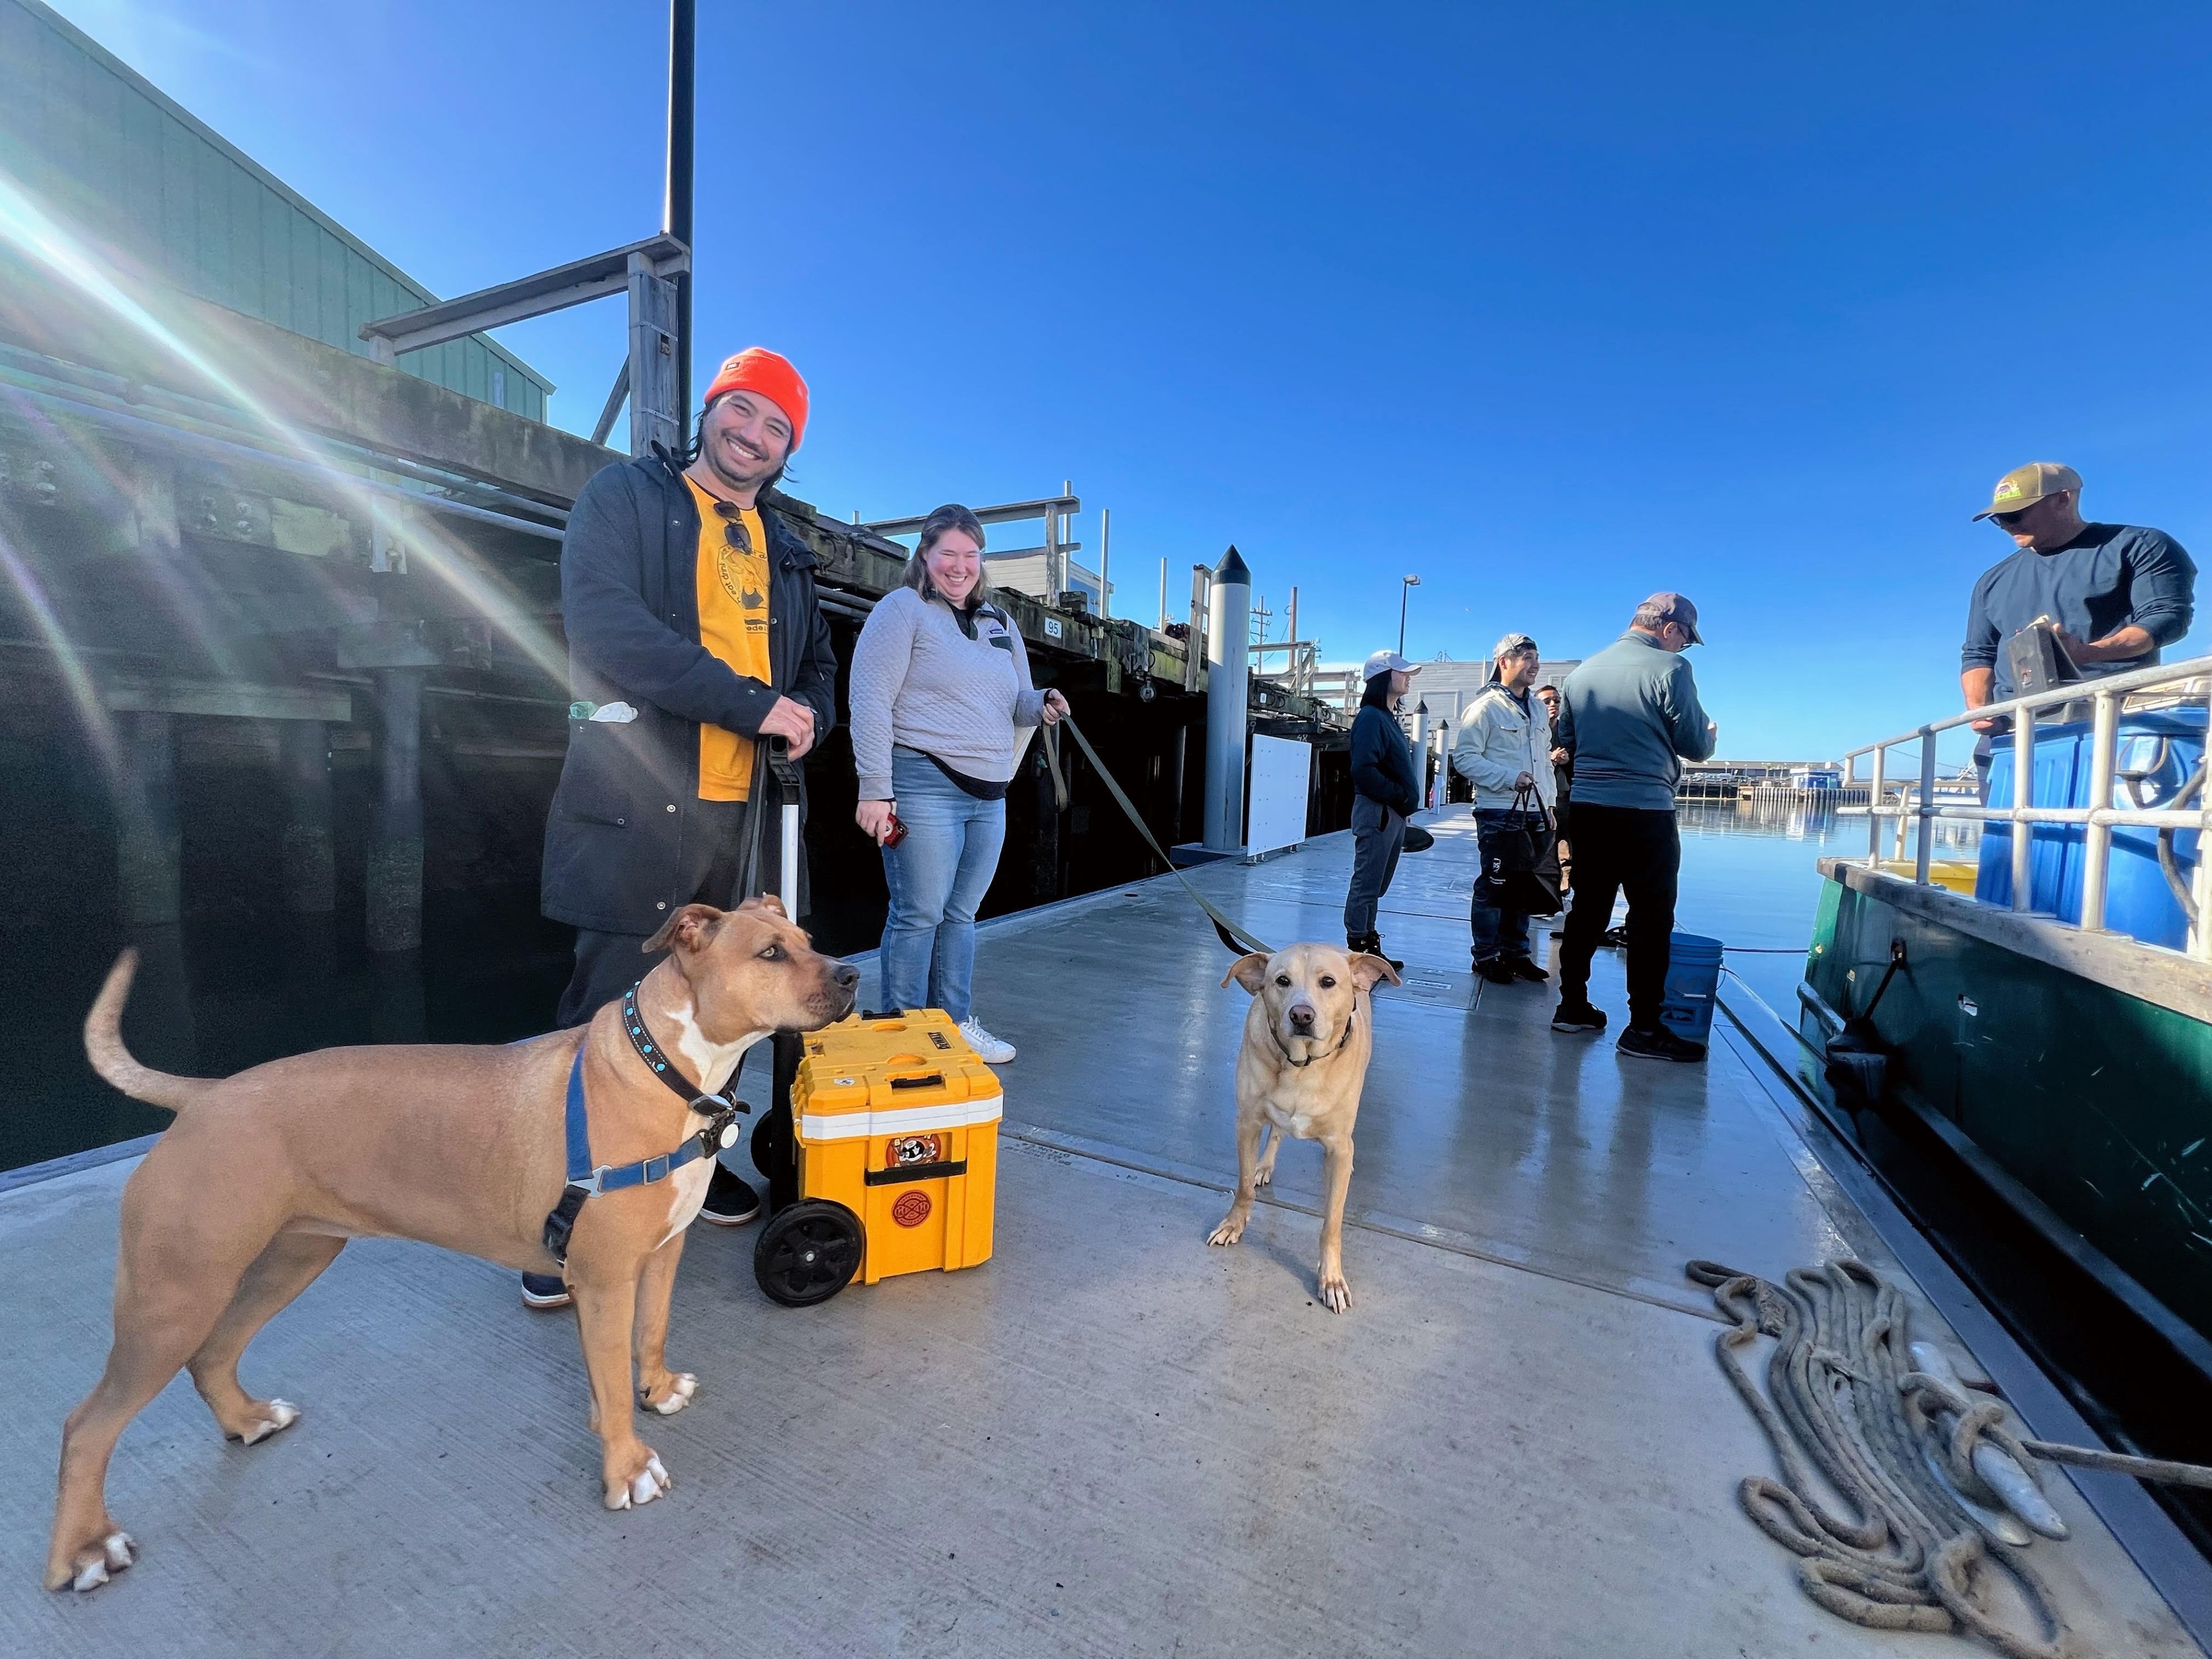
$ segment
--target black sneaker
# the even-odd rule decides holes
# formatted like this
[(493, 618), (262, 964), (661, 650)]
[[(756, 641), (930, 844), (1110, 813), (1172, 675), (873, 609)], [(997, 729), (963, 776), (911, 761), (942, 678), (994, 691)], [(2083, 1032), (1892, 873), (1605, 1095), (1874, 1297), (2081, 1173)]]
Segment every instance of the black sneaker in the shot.
[(1644, 1030), (1632, 1026), (1623, 1031), (1617, 1042), (1617, 1050), (1623, 1054), (1686, 1063), (1703, 1061), (1707, 1058), (1706, 1046), (1690, 1042), (1663, 1027)]
[(707, 1195), (700, 1212), (700, 1218), (717, 1226), (732, 1227), (744, 1225), (760, 1213), (760, 1199), (753, 1188), (718, 1162), (712, 1175)]
[(526, 1307), (544, 1310), (557, 1310), (570, 1305), (573, 1298), (563, 1278), (557, 1274), (548, 1275), (525, 1272), (521, 1276), (521, 1299)]
[(1585, 1001), (1570, 1002), (1563, 1000), (1552, 1021), (1552, 1030), (1563, 1033), (1601, 1033), (1606, 1029), (1607, 1015)]
[(1535, 964), (1531, 958), (1523, 957), (1509, 959), (1506, 964), (1513, 978), (1528, 982), (1547, 983), (1550, 976), (1547, 971)]
[(1493, 957), (1489, 959), (1478, 961), (1474, 963), (1474, 971), (1480, 978), (1493, 984), (1508, 985), (1516, 982), (1516, 975), (1510, 965), (1501, 959)]
[(1389, 957), (1382, 952), (1382, 940), (1378, 933), (1364, 935), (1348, 935), (1346, 949), (1350, 954), (1372, 954), (1389, 963), (1393, 972), (1402, 972), (1404, 964), (1402, 961)]

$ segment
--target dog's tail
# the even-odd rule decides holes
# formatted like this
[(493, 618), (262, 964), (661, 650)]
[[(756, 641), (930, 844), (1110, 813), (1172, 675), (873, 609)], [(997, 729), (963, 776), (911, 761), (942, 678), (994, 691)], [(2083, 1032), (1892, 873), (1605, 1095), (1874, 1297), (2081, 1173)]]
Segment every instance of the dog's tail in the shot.
[(137, 1061), (125, 1047), (120, 1031), (121, 1018), (139, 962), (137, 949), (129, 946), (120, 953), (88, 1015), (84, 1027), (85, 1050), (94, 1070), (105, 1080), (131, 1097), (174, 1111), (191, 1104), (216, 1085), (216, 1079), (187, 1078), (154, 1071)]

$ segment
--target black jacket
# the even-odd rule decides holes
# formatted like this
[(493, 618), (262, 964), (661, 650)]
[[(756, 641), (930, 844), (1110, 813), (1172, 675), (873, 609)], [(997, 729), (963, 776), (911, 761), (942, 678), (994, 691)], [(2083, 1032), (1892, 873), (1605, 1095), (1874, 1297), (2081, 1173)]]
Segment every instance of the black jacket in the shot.
[(699, 519), (694, 498), (674, 461), (659, 453), (605, 467), (588, 482), (571, 512), (562, 556), (562, 612), (569, 653), (572, 697), (592, 704), (629, 702), (638, 713), (630, 723), (571, 720), (569, 747), (546, 826), (541, 907), (550, 918), (600, 931), (649, 935), (691, 894), (674, 891), (684, 836), (706, 832), (697, 793), (700, 726), (708, 723), (751, 738), (781, 694), (812, 708), (817, 745), (836, 724), (835, 661), (830, 629), (816, 600), (813, 552), (771, 508), (760, 511), (769, 556), (770, 684), (739, 676), (702, 646), (696, 585)]
[(1412, 748), (1395, 717), (1382, 704), (1370, 698), (1364, 702), (1356, 716), (1350, 738), (1350, 775), (1356, 792), (1374, 799), (1404, 816), (1411, 815), (1422, 805), (1419, 787), (1417, 783)]

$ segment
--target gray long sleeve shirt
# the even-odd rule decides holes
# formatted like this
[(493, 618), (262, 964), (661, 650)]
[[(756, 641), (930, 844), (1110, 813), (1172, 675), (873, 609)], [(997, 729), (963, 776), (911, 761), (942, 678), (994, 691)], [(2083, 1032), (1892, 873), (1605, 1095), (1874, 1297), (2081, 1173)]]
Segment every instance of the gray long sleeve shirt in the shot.
[(1016, 729), (1036, 726), (1042, 720), (1043, 694), (1032, 687), (1024, 640), (1003, 614), (988, 606), (975, 616), (975, 638), (968, 638), (949, 605), (901, 586), (876, 604), (855, 647), (850, 677), (851, 732), (861, 800), (892, 799), (891, 751), (895, 744), (926, 754), (971, 777), (996, 783), (1011, 780), (1016, 760)]
[(1632, 629), (1578, 665), (1563, 685), (1557, 740), (1573, 752), (1573, 804), (1673, 811), (1681, 760), (1710, 759), (1716, 745), (1687, 660)]

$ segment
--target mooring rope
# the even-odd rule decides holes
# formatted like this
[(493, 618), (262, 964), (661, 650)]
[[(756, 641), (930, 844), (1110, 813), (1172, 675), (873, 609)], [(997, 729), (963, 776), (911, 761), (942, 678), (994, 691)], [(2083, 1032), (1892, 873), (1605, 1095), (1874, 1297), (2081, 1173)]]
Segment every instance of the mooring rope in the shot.
[[(2074, 1659), (2076, 1639), (2017, 1547), (1987, 1534), (1930, 1466), (1923, 1445), (1936, 1447), (1954, 1481), (1978, 1503), (1987, 1490), (1970, 1465), (1975, 1443), (1984, 1437), (2027, 1462), (2025, 1445), (2002, 1426), (2002, 1407), (1969, 1399), (1912, 1363), (1908, 1345), (1908, 1309), (1900, 1292), (1859, 1261), (1845, 1260), (1788, 1273), (1782, 1285), (1705, 1261), (1688, 1263), (1688, 1277), (1713, 1289), (1716, 1307), (1736, 1322), (1716, 1341), (1720, 1364), (1773, 1445), (1783, 1478), (1750, 1475), (1738, 1487), (1741, 1505), (1760, 1530), (1799, 1556), (1799, 1583), (1810, 1599), (1839, 1616), (1870, 1629), (1971, 1632), (2012, 1659)], [(2031, 1637), (2006, 1627), (1992, 1617), (1988, 1573), (2008, 1575), (2041, 1630)], [(1763, 1334), (1777, 1339), (1762, 1390), (1744, 1352)], [(1850, 1512), (1834, 1514), (1812, 1476), (1815, 1468)]]

